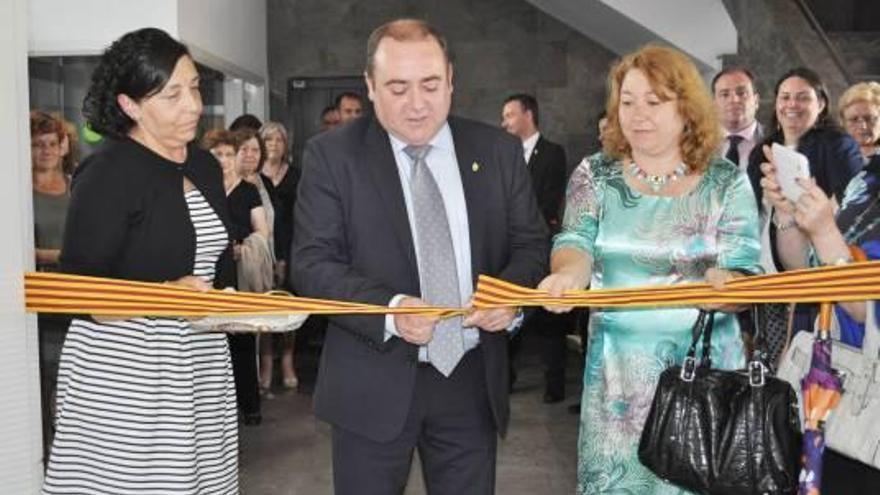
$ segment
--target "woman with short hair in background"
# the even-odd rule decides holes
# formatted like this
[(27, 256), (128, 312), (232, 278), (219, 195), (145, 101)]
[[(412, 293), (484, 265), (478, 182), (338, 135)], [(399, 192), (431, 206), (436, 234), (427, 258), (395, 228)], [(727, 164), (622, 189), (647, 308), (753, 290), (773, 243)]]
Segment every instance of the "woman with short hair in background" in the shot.
[(873, 156), (880, 154), (880, 83), (874, 81), (857, 83), (846, 90), (839, 100), (838, 108), (840, 123), (859, 145), (865, 164), (869, 162)]
[[(234, 161), (221, 161), (227, 186), (227, 193), (234, 225), (232, 229), (237, 260), (236, 264), (240, 291), (265, 292), (273, 288), (273, 268), (275, 260), (272, 223), (274, 219), (274, 210), (269, 193), (259, 176), (266, 156), (265, 146), (257, 131), (249, 128), (243, 128), (231, 134), (234, 138), (236, 151)], [(262, 422), (257, 355), (257, 336), (251, 333), (229, 334), (229, 340), (239, 408), (243, 423), (247, 425), (256, 425)], [(224, 154), (228, 154), (229, 144), (223, 144)], [(222, 151), (216, 149), (215, 156)]]
[[(259, 132), (266, 146), (266, 159), (261, 172), (261, 177), (268, 190), (272, 191), (273, 205), (275, 210), (274, 237), (275, 254), (277, 258), (275, 272), (277, 285), (281, 288), (291, 287), (287, 279), (290, 249), (293, 233), (293, 208), (296, 201), (297, 186), (300, 174), (287, 157), (290, 146), (287, 130), (281, 123), (271, 121), (264, 123)], [(273, 374), (274, 351), (280, 347), (281, 351), (281, 368), (282, 382), (285, 388), (294, 389), (299, 385), (294, 364), (295, 340), (293, 331), (272, 336), (261, 336), (260, 385), (262, 389), (267, 391), (271, 389)]]
[[(70, 200), (70, 170), (64, 169), (65, 156), (69, 155), (69, 138), (63, 120), (56, 116), (42, 111), (31, 111), (30, 118), (35, 254), (36, 269), (40, 271), (57, 271), (64, 230), (64, 225)], [(55, 398), (59, 360), (70, 319), (64, 315), (40, 314), (38, 318), (44, 455), (47, 459), (54, 432)]]

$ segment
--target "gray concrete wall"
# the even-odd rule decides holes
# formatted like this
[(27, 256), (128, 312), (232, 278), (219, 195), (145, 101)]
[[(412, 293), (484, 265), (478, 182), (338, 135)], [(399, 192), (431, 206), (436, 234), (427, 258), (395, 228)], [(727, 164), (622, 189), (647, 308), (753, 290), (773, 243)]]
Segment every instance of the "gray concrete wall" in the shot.
[(758, 118), (767, 124), (774, 107), (773, 88), (777, 79), (789, 69), (799, 66), (810, 67), (818, 73), (829, 90), (833, 108), (841, 94), (849, 85), (844, 74), (836, 64), (829, 49), (811, 27), (794, 0), (723, 0), (738, 31), (738, 54), (725, 58), (725, 64), (742, 64), (751, 68), (759, 79), (758, 88), (761, 94), (761, 107)]
[(372, 30), (387, 20), (403, 16), (423, 18), (435, 25), (446, 35), (454, 56), (455, 76), (454, 113), (498, 125), (503, 100), (510, 92), (534, 93), (540, 102), (542, 134), (566, 147), (570, 162), (575, 162), (594, 149), (596, 134), (592, 120), (604, 105), (605, 76), (616, 56), (600, 45), (576, 32), (522, 0), (332, 0), (268, 0), (269, 75), (271, 88), (270, 111), (273, 118), (281, 119), (286, 111), (286, 81), (292, 77), (326, 77), (359, 75), (363, 72), (366, 40)]

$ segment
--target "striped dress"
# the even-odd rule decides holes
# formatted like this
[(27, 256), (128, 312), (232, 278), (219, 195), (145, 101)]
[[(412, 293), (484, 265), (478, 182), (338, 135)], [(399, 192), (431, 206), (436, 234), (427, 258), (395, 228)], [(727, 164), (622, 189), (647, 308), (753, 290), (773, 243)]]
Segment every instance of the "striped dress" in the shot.
[[(44, 494), (238, 494), (237, 460), (238, 447), (235, 393), (226, 337), (223, 333), (195, 333), (186, 320), (169, 318), (135, 318), (111, 323), (97, 323), (80, 319), (73, 320), (63, 351), (59, 370), (57, 404), (57, 430), (43, 487)], [(184, 195), (196, 235), (194, 274), (209, 282), (213, 280), (216, 262), (228, 243), (227, 233), (219, 218), (198, 190), (192, 190)]]

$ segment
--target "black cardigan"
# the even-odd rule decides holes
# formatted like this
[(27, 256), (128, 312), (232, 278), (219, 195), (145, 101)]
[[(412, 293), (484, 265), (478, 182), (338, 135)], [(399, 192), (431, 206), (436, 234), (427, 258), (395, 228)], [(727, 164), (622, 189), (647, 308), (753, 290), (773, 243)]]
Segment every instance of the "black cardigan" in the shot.
[[(60, 268), (62, 272), (153, 282), (171, 281), (193, 273), (195, 252), (195, 234), (184, 197), (183, 178), (188, 178), (201, 192), (228, 230), (229, 220), (220, 166), (211, 155), (192, 144), (188, 146), (186, 162), (179, 164), (165, 159), (131, 139), (111, 140), (79, 166), (74, 176), (62, 250), (60, 257)], [(235, 286), (235, 269), (230, 245), (217, 261), (214, 287)]]
[[(819, 187), (829, 196), (834, 195), (839, 203), (843, 198), (843, 194), (851, 178), (857, 174), (863, 166), (862, 156), (858, 145), (852, 137), (838, 129), (826, 127), (814, 127), (805, 133), (798, 142), (797, 150), (808, 158), (810, 173), (815, 179)], [(758, 208), (762, 210), (762, 189), (759, 182), (763, 175), (759, 167), (765, 159), (761, 145), (754, 147), (749, 157), (748, 174), (758, 204)], [(779, 131), (766, 138), (762, 144), (784, 143), (783, 132)]]

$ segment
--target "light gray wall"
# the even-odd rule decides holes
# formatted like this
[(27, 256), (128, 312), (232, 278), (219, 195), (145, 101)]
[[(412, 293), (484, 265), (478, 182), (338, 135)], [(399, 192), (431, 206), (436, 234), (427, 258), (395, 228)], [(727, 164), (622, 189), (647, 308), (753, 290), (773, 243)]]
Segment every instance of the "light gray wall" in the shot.
[(576, 32), (522, 0), (438, 0), (434, 1), (396, 0), (335, 0), (331, 2), (316, 0), (268, 0), (269, 74), (271, 91), (270, 110), (272, 117), (281, 121), (286, 109), (286, 82), (291, 77), (359, 76), (363, 71), (366, 41), (371, 31), (384, 22), (402, 16), (423, 18), (435, 25), (446, 36), (454, 55), (455, 75), (454, 113), (498, 125), (503, 99), (511, 92), (528, 92), (535, 94), (539, 101), (542, 133), (565, 146), (571, 162), (577, 162), (588, 151), (593, 151), (596, 134), (592, 120), (604, 105), (605, 77), (615, 55), (597, 43)]
[(0, 492), (10, 494), (37, 494), (43, 477), (37, 332), (35, 316), (24, 312), (23, 273), (34, 269), (32, 195), (28, 114), (27, 39), (27, 2), (22, 0), (0, 2), (0, 81), (0, 146), (5, 151), (6, 165), (4, 181), (0, 181), (0, 228), (5, 237), (0, 247), (0, 398)]

